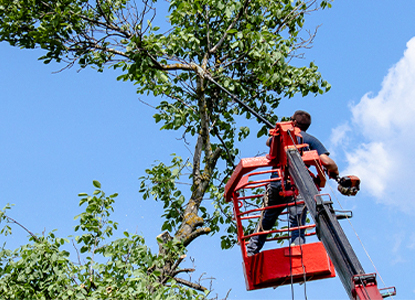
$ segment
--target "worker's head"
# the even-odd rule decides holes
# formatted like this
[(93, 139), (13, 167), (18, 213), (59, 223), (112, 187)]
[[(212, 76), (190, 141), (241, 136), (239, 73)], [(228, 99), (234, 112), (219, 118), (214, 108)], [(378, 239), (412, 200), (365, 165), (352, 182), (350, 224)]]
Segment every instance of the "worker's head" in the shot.
[(291, 118), (294, 123), (295, 126), (299, 128), (303, 131), (306, 131), (309, 127), (311, 123), (311, 118), (310, 114), (306, 112), (301, 110), (297, 110), (293, 115)]

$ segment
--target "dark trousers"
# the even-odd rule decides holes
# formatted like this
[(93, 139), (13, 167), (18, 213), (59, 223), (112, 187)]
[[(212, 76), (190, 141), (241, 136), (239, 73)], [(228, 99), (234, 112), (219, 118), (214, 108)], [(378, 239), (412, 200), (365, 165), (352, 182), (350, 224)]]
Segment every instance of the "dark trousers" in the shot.
[[(282, 190), (281, 183), (280, 181), (270, 182), (267, 188), (264, 198), (265, 202), (265, 206), (271, 206), (291, 203), (296, 200), (292, 196), (284, 197), (279, 194)], [(286, 207), (282, 206), (283, 207), (265, 210), (262, 217), (258, 223), (255, 232), (266, 231), (272, 229), (281, 213)], [(306, 207), (303, 205), (298, 205), (288, 207), (289, 215), (290, 227), (296, 227), (301, 225), (305, 225), (306, 217)], [(266, 241), (267, 235), (258, 235), (250, 238), (247, 248), (248, 255), (252, 255), (258, 253), (263, 247)], [(305, 229), (300, 230), (291, 231), (291, 243), (300, 244), (305, 243)], [(299, 195), (296, 201), (301, 201), (301, 196)], [(290, 186), (286, 184), (286, 189), (290, 189)]]

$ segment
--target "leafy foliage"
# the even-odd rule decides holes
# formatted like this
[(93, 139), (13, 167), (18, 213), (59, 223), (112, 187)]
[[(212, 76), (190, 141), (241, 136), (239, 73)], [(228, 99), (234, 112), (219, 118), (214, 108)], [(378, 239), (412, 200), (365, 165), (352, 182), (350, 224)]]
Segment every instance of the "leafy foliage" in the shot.
[[(160, 124), (161, 129), (179, 131), (187, 147), (193, 146), (191, 161), (175, 155), (170, 165), (161, 162), (146, 171), (147, 175), (141, 177), (140, 191), (145, 199), (152, 198), (163, 203), (164, 209), (162, 230), (168, 231), (159, 238), (160, 249), (156, 257), (144, 248), (144, 241), (137, 235), (114, 241), (112, 246), (103, 244), (113, 233), (118, 225), (109, 218), (116, 195), (106, 196), (100, 189), (99, 182), (93, 182), (97, 189), (92, 196), (84, 195), (81, 201), (87, 205), (85, 212), (78, 216), (80, 224), (74, 230), (84, 232), (76, 238), (81, 254), (89, 254), (81, 268), (64, 259), (67, 252), (58, 252), (62, 241), (50, 236), (43, 238), (32, 236), (32, 248), (40, 246), (55, 251), (61, 260), (59, 268), (67, 268), (73, 295), (94, 295), (99, 292), (102, 298), (133, 288), (139, 299), (147, 299), (145, 286), (155, 287), (161, 298), (177, 294), (192, 297), (196, 295), (175, 285), (172, 278), (183, 257), (179, 252), (199, 236), (225, 231), (221, 239), (222, 248), (231, 248), (235, 243), (235, 226), (231, 219), (232, 209), (223, 199), (223, 188), (239, 154), (235, 141), (242, 141), (250, 135), (253, 122), (258, 121), (247, 109), (236, 104), (233, 98), (220, 87), (226, 88), (253, 110), (272, 123), (278, 121), (277, 109), (282, 97), (290, 98), (297, 94), (304, 96), (321, 94), (330, 90), (330, 84), (324, 80), (313, 62), (303, 65), (297, 60), (312, 43), (316, 33), (305, 30), (305, 18), (308, 13), (331, 6), (330, 0), (173, 0), (169, 1), (151, 0), (134, 1), (122, 0), (0, 0), (0, 40), (21, 48), (42, 48), (45, 54), (38, 58), (47, 64), (53, 61), (64, 63), (67, 68), (77, 65), (81, 68), (92, 67), (101, 72), (107, 67), (119, 70), (121, 74), (117, 80), (132, 81), (137, 87), (137, 93), (156, 96), (160, 100), (156, 105), (155, 122)], [(142, 259), (153, 272), (144, 272), (144, 266), (130, 267), (120, 258), (126, 256), (130, 259)], [(24, 250), (22, 247), (7, 264), (13, 264), (23, 259)], [(99, 265), (93, 255), (112, 256), (106, 265)], [(197, 284), (181, 281), (185, 285), (200, 291), (207, 290)], [(267, 134), (266, 124), (256, 132), (257, 138)], [(112, 278), (95, 276), (91, 270), (96, 270), (97, 274), (112, 274)], [(103, 282), (100, 289), (92, 289), (92, 282)], [(10, 233), (10, 227), (3, 227), (3, 233)], [(163, 267), (161, 272), (157, 263), (163, 260)], [(6, 262), (12, 256), (3, 253)], [(187, 176), (182, 172), (185, 168), (190, 170)], [(82, 284), (87, 288), (79, 288), (75, 282)], [(62, 287), (69, 284), (62, 281)], [(117, 264), (124, 267), (115, 269)]]
[[(104, 192), (100, 189), (96, 189), (92, 195), (81, 194), (80, 206), (86, 204), (85, 211), (74, 219), (80, 220), (74, 231), (82, 230), (84, 234), (74, 237), (81, 251), (76, 250), (77, 263), (72, 261), (68, 249), (69, 239), (58, 237), (53, 231), (44, 236), (31, 236), (28, 244), (24, 245), (13, 251), (3, 247), (0, 251), (0, 299), (205, 299), (205, 293), (198, 294), (194, 289), (184, 288), (172, 277), (167, 278), (164, 285), (158, 282), (166, 260), (183, 255), (185, 250), (178, 241), (172, 241), (164, 245), (168, 250), (170, 257), (154, 255), (145, 245), (144, 239), (140, 236), (124, 232), (124, 237), (110, 242), (113, 232), (110, 228), (114, 228), (116, 223), (111, 220), (112, 204), (117, 194), (106, 197)], [(6, 214), (7, 206), (1, 211), (1, 220), (7, 226), (11, 221)], [(100, 187), (99, 182), (94, 181), (95, 187)]]
[(140, 188), (140, 192), (143, 193), (143, 199), (146, 200), (152, 196), (157, 201), (162, 201), (164, 205), (163, 206), (165, 212), (162, 216), (166, 220), (162, 226), (162, 230), (167, 230), (171, 232), (175, 228), (177, 231), (177, 226), (183, 216), (184, 210), (185, 197), (178, 188), (176, 183), (180, 178), (182, 171), (186, 166), (189, 167), (189, 163), (184, 161), (179, 157), (174, 155), (172, 162), (172, 165), (168, 166), (161, 162), (151, 169), (147, 169), (146, 172), (149, 176), (139, 178), (141, 181)]

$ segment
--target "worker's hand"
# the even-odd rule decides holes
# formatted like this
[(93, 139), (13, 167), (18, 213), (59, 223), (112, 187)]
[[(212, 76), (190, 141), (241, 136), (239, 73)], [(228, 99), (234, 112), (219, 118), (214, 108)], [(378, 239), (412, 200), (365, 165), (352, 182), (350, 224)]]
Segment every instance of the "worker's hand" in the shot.
[(339, 173), (338, 170), (334, 171), (331, 171), (327, 170), (327, 173), (330, 179), (335, 179), (336, 181), (339, 177)]

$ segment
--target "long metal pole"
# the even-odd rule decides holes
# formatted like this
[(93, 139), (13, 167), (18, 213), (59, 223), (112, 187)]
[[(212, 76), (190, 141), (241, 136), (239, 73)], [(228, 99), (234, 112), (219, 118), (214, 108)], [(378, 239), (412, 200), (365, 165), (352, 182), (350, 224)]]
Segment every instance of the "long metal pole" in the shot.
[(204, 72), (204, 77), (214, 84), (227, 94), (236, 102), (240, 105), (242, 106), (252, 114), (264, 123), (270, 128), (274, 128), (276, 124), (273, 124), (266, 119), (250, 107), (237, 97), (230, 92), (225, 88), (215, 81), (209, 74), (205, 73)]

